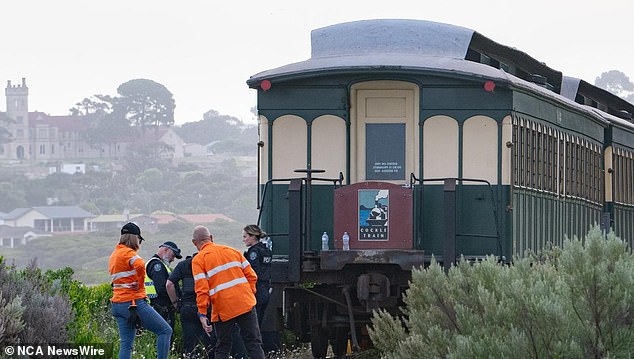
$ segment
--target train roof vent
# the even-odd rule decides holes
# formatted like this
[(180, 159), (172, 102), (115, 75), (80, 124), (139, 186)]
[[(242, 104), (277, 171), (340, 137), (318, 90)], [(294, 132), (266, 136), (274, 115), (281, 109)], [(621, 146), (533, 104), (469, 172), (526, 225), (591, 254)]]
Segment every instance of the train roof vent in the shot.
[(554, 90), (554, 86), (548, 83), (547, 78), (545, 76), (537, 74), (530, 74), (529, 77), (529, 81), (536, 84), (549, 90)]
[(630, 121), (632, 120), (632, 114), (626, 110), (618, 110), (617, 112), (616, 110), (615, 116)]
[(396, 54), (422, 56), (435, 56), (465, 59), (474, 31), (463, 27), (429, 21), (400, 19), (376, 19), (374, 20), (363, 20), (337, 24), (313, 30), (311, 34), (311, 58), (358, 56), (373, 54)]

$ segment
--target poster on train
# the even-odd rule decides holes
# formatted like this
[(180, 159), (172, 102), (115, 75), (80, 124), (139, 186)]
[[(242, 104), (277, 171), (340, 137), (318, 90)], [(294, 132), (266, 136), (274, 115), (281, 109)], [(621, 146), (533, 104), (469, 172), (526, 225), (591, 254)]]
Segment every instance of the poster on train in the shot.
[(383, 189), (379, 190), (375, 189), (358, 189), (359, 226), (358, 231), (360, 241), (389, 241), (389, 189)]
[(406, 179), (405, 170), (405, 137), (406, 129), (404, 123), (375, 123), (371, 124), (366, 124), (366, 180), (402, 180)]

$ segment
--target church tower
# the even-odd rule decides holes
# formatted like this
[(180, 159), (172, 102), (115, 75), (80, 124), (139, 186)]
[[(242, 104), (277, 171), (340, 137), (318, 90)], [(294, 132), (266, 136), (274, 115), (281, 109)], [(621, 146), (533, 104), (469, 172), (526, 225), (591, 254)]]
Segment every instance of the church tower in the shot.
[(26, 85), (26, 79), (22, 77), (22, 83), (14, 86), (9, 79), (5, 90), (7, 115), (15, 121), (7, 126), (14, 139), (11, 143), (5, 144), (4, 153), (2, 156), (6, 158), (22, 160), (23, 159), (29, 159), (31, 151), (30, 145), (30, 141), (28, 107), (28, 88)]

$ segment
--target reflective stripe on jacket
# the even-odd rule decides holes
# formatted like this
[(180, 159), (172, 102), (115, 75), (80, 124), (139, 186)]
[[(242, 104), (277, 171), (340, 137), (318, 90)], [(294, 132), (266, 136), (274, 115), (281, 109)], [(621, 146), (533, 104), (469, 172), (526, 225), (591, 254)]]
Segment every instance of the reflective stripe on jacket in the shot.
[(172, 271), (169, 265), (167, 265), (160, 259), (156, 257), (152, 257), (147, 263), (145, 267), (145, 274), (144, 283), (147, 296), (152, 299), (158, 297), (157, 291), (153, 281), (147, 274), (149, 270), (150, 265), (154, 260), (158, 260), (166, 269), (169, 275)]
[(230, 247), (209, 242), (204, 244), (197, 255), (192, 260), (192, 273), (194, 277), (198, 310), (200, 314), (206, 314), (208, 306), (212, 304), (212, 316), (211, 321), (215, 322), (228, 320), (250, 311), (256, 304), (255, 296), (257, 276), (249, 263), (240, 252)]
[(132, 249), (122, 244), (118, 244), (109, 259), (109, 272), (111, 276), (113, 291), (112, 302), (124, 302), (147, 297), (146, 296), (144, 284), (145, 268), (143, 259)]

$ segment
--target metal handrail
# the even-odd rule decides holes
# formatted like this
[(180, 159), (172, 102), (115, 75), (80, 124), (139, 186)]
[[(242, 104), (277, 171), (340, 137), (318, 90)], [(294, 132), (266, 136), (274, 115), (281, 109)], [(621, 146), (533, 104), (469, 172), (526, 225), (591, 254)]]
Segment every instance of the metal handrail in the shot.
[[(264, 186), (264, 190), (262, 192), (262, 196), (258, 205), (257, 209), (259, 209), (257, 222), (256, 223), (259, 227), (260, 224), (264, 203), (269, 185), (274, 182), (281, 182), (290, 181), (294, 179), (302, 179), (304, 183), (307, 179), (307, 177), (296, 177), (294, 178), (285, 178), (271, 179), (266, 182)], [(343, 185), (344, 176), (342, 172), (339, 172), (339, 177), (335, 179), (331, 178), (320, 178), (312, 177), (311, 180), (314, 180), (328, 182), (333, 182), (333, 184), (336, 188), (338, 182), (339, 187), (342, 187)]]
[(491, 203), (494, 217), (496, 234), (495, 237), (487, 235), (459, 234), (455, 234), (458, 236), (476, 236), (486, 238), (497, 238), (496, 242), (498, 249), (498, 257), (501, 258), (502, 256), (502, 247), (500, 238), (500, 234), (499, 223), (496, 205), (494, 199), (495, 198), (493, 189), (491, 184), (488, 180), (470, 178), (456, 177), (431, 178), (425, 179), (420, 179), (416, 177), (412, 172), (410, 175), (410, 186), (412, 187), (417, 182), (422, 184), (424, 182), (443, 182), (446, 180), (451, 179), (461, 182), (475, 182), (484, 183), (488, 186), (491, 197), (490, 198)]
[(289, 181), (293, 178), (285, 178), (283, 179), (271, 179), (266, 182), (262, 193), (262, 197), (258, 205), (259, 212), (258, 214), (257, 225), (260, 226), (260, 222), (262, 213), (262, 210), (264, 205), (264, 201), (266, 197), (267, 190), (270, 183), (277, 182)]

